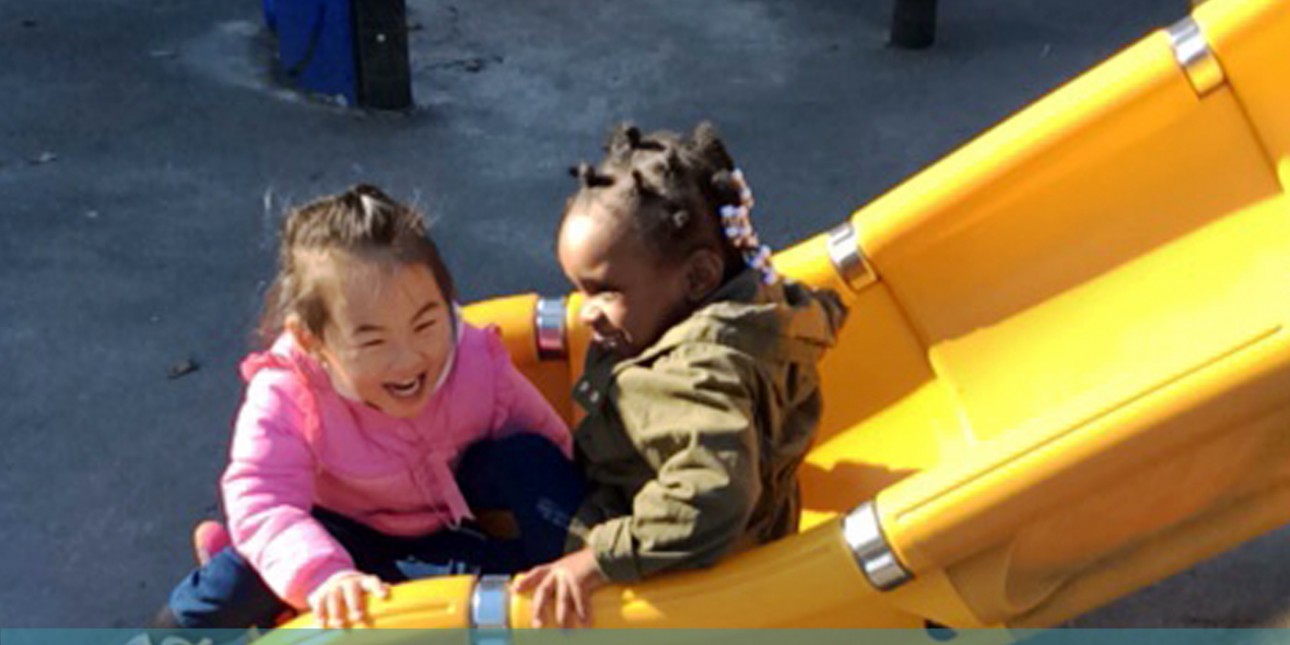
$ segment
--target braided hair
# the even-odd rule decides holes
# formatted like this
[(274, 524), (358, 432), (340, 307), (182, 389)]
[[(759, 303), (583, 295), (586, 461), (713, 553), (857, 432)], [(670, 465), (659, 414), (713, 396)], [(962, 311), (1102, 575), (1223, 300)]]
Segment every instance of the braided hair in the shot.
[(723, 283), (742, 271), (745, 265), (739, 240), (725, 234), (721, 214), (722, 206), (738, 206), (746, 202), (746, 189), (724, 144), (711, 123), (702, 122), (687, 137), (666, 130), (644, 134), (634, 125), (625, 122), (612, 129), (605, 144), (606, 157), (597, 167), (583, 162), (569, 170), (579, 181), (579, 188), (566, 204), (561, 224), (575, 211), (581, 212), (593, 204), (620, 221), (662, 261), (678, 261), (702, 247), (718, 251), (724, 265)]

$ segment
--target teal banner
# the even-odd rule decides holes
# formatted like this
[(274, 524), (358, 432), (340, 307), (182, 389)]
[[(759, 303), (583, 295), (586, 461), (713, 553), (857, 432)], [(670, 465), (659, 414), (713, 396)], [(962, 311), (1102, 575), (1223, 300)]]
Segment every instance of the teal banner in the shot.
[(1004, 645), (1023, 642), (1027, 645), (1290, 645), (1290, 629), (1144, 629), (960, 630), (942, 629), (920, 630), (749, 630), (727, 629), (687, 630), (671, 629), (649, 630), (522, 630), (491, 632), (464, 630), (277, 630), (269, 632), (234, 630), (24, 629), (0, 629), (0, 645), (231, 645), (255, 643), (261, 645), (653, 645)]

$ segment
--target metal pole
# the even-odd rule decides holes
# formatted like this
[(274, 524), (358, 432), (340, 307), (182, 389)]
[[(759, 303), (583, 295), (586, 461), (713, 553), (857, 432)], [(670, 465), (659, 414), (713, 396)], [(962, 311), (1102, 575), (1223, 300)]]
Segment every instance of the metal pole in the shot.
[(935, 37), (937, 0), (895, 0), (890, 36), (890, 42), (893, 46), (911, 49), (927, 48), (933, 44)]
[(405, 0), (351, 0), (357, 70), (358, 101), (364, 107), (399, 111), (413, 106), (411, 86), (408, 34)]

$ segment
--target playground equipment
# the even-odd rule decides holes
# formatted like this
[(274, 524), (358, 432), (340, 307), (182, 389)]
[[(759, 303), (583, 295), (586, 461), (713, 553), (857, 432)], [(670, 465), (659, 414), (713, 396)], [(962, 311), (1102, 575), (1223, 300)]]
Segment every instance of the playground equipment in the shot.
[[(1043, 627), (1061, 623), (1290, 521), (1290, 120), (1290, 3), (1277, 0), (1211, 0), (1169, 30), (1155, 32), (864, 207), (842, 225), (778, 254), (775, 265), (789, 277), (840, 291), (853, 310), (841, 341), (822, 366), (827, 405), (818, 442), (800, 473), (806, 509), (800, 534), (731, 558), (712, 568), (599, 591), (593, 601), (596, 627), (922, 627), (930, 622), (955, 627)], [(499, 325), (514, 360), (569, 420), (576, 418), (567, 393), (583, 362), (589, 334), (576, 323), (579, 300), (520, 295), (470, 306), (469, 320)], [(507, 591), (506, 579), (454, 577), (400, 585), (390, 600), (371, 603), (377, 627), (526, 628), (530, 599)], [(278, 629), (270, 638), (289, 643), (292, 632)]]

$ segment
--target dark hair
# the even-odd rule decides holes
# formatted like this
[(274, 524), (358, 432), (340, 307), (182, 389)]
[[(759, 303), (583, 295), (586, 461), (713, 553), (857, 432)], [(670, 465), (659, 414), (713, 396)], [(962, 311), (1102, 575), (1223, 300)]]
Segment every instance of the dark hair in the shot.
[(456, 301), (455, 284), (419, 212), (395, 201), (378, 188), (370, 185), (358, 185), (341, 194), (321, 198), (292, 210), (283, 221), (279, 236), (278, 273), (267, 293), (258, 332), (260, 342), (267, 346), (282, 332), (287, 316), (295, 314), (308, 331), (320, 337), (328, 320), (328, 311), (319, 278), (310, 266), (320, 256), (340, 251), (365, 259), (402, 264), (422, 263), (429, 268), (447, 302)]
[(624, 122), (612, 130), (605, 144), (606, 158), (596, 167), (583, 163), (569, 170), (580, 182), (579, 190), (567, 201), (561, 220), (561, 227), (571, 212), (595, 203), (611, 216), (625, 221), (633, 232), (662, 260), (681, 259), (700, 248), (709, 247), (719, 252), (724, 262), (726, 280), (745, 267), (738, 250), (723, 233), (719, 211), (722, 206), (740, 204), (740, 189), (733, 176), (735, 165), (712, 124), (702, 121), (688, 137), (665, 130), (644, 134), (634, 125)]

